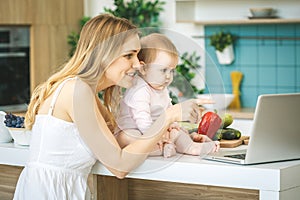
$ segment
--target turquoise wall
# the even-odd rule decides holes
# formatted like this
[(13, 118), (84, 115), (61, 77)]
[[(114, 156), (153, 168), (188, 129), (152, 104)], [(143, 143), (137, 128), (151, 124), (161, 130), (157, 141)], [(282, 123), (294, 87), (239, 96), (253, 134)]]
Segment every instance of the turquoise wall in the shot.
[[(241, 99), (242, 107), (255, 107), (258, 95), (262, 94), (279, 93), (291, 93), (300, 92), (300, 24), (261, 24), (257, 25), (235, 25), (213, 26), (205, 26), (205, 35), (208, 36), (220, 30), (229, 31), (233, 34), (240, 37), (235, 43), (234, 47), (235, 57), (235, 61), (230, 65), (220, 65), (217, 60), (214, 48), (209, 45), (209, 40), (206, 36), (205, 45), (207, 55), (206, 60), (206, 82), (213, 83), (215, 78), (215, 74), (210, 72), (213, 67), (217, 66), (224, 83), (225, 92), (232, 93), (230, 74), (231, 71), (241, 71), (244, 75), (240, 88), (241, 92)], [(253, 39), (241, 38), (244, 36), (264, 36), (279, 37), (286, 38), (282, 40), (268, 39)], [(209, 91), (206, 87), (206, 93)]]

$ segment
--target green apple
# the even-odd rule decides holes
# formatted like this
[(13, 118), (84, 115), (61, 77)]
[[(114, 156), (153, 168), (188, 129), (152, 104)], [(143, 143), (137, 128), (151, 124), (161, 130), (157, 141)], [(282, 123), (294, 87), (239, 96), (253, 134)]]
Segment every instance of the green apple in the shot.
[(231, 114), (226, 113), (222, 118), (222, 123), (221, 128), (225, 128), (229, 126), (233, 123), (233, 118)]

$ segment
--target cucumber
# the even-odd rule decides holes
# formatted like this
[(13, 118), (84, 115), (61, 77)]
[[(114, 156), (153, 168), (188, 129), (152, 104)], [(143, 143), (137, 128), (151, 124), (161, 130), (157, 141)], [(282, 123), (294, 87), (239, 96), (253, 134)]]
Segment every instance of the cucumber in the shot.
[(214, 141), (221, 140), (222, 138), (222, 129), (218, 129), (218, 131), (217, 131), (212, 139)]
[(241, 132), (239, 130), (231, 128), (223, 128), (225, 129), (221, 129), (222, 139), (229, 140), (239, 139), (241, 136)]

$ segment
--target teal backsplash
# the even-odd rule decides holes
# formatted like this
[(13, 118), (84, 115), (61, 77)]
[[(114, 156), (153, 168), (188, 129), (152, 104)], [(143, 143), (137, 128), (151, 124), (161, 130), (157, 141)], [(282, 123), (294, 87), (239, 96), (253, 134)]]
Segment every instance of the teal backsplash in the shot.
[[(258, 95), (262, 94), (281, 93), (291, 93), (300, 92), (300, 24), (259, 24), (255, 25), (234, 25), (212, 26), (205, 26), (205, 35), (208, 36), (221, 30), (228, 31), (239, 37), (234, 44), (235, 60), (231, 65), (220, 65), (217, 60), (214, 48), (209, 45), (209, 39), (205, 38), (205, 46), (207, 54), (206, 63), (206, 83), (209, 83), (210, 88), (214, 87), (214, 80), (217, 73), (211, 73), (213, 68), (217, 67), (224, 84), (224, 90), (228, 93), (232, 93), (232, 89), (230, 75), (230, 71), (241, 71), (244, 75), (240, 88), (241, 92), (241, 99), (242, 107), (255, 107)], [(258, 39), (261, 36), (277, 37), (282, 39)], [(248, 36), (253, 37), (258, 37), (253, 39), (245, 38)], [(209, 88), (206, 88), (206, 94)], [(216, 84), (217, 87), (221, 86)]]

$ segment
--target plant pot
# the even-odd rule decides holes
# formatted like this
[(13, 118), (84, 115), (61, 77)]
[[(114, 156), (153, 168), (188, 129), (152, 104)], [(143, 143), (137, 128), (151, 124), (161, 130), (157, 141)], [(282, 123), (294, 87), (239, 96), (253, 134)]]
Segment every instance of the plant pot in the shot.
[(224, 52), (219, 52), (221, 51), (216, 50), (216, 54), (219, 62), (220, 64), (227, 65), (231, 64), (234, 60), (234, 56), (233, 45), (230, 45), (226, 47), (223, 51)]

